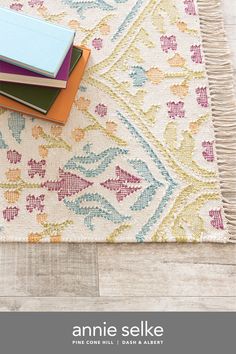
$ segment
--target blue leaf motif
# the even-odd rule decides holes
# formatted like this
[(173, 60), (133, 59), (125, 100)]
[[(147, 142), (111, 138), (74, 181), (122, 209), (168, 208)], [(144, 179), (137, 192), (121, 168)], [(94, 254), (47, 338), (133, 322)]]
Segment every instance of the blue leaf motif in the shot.
[[(113, 35), (112, 40), (113, 42), (121, 35), (131, 22), (135, 19), (138, 12), (144, 1), (145, 0), (137, 0), (137, 1), (130, 11), (126, 16), (124, 20), (119, 27), (115, 34)], [(123, 3), (127, 2), (127, 0), (114, 0), (118, 3)]]
[(64, 3), (72, 8), (77, 10), (77, 12), (83, 20), (85, 18), (84, 13), (86, 11), (90, 9), (99, 9), (105, 11), (111, 11), (115, 9), (115, 8), (103, 0), (96, 0), (88, 1), (90, 0), (85, 1), (69, 0), (63, 0), (63, 4)]
[(79, 89), (81, 92), (86, 92), (87, 91), (87, 87), (82, 85), (81, 85)]
[[(94, 177), (99, 175), (106, 170), (106, 169), (115, 158), (120, 155), (124, 155), (128, 153), (128, 150), (119, 148), (109, 148), (98, 154), (91, 151), (91, 146), (92, 145), (88, 144), (84, 146), (83, 150), (85, 154), (82, 156), (74, 156), (66, 163), (64, 167), (65, 169), (76, 170), (80, 171), (84, 176), (89, 177)], [(94, 167), (88, 168), (84, 167), (87, 165), (95, 165)]]
[(153, 176), (145, 162), (144, 162), (141, 160), (129, 160), (129, 162), (132, 166), (138, 173), (141, 176), (148, 182), (152, 184), (157, 184), (160, 186), (164, 185), (160, 182), (156, 181), (156, 180)]
[(8, 126), (10, 130), (12, 133), (12, 135), (18, 143), (21, 143), (21, 132), (24, 130), (25, 126), (25, 118), (20, 114), (16, 112), (12, 112), (10, 115), (10, 117), (8, 119)]
[(0, 131), (0, 149), (4, 149), (8, 148), (8, 146), (5, 142), (2, 136), (2, 134)]
[(155, 179), (149, 169), (145, 162), (144, 162), (140, 160), (130, 160), (129, 162), (135, 169), (139, 174), (141, 176), (148, 182), (149, 182), (149, 186), (142, 192), (135, 203), (129, 208), (133, 211), (142, 210), (146, 208), (152, 200), (155, 195), (158, 188), (164, 185), (160, 182)]
[[(74, 200), (75, 201), (64, 200), (64, 204), (71, 210), (75, 212), (76, 214), (84, 216), (84, 223), (90, 231), (94, 230), (94, 226), (93, 221), (94, 218), (102, 218), (111, 221), (116, 224), (122, 223), (125, 220), (130, 219), (130, 216), (124, 216), (119, 213), (107, 200), (98, 193), (92, 194), (93, 193), (88, 193)], [(82, 207), (84, 201), (87, 205)], [(92, 204), (92, 206), (88, 206), (88, 204)]]
[(150, 185), (144, 190), (138, 198), (136, 202), (129, 208), (133, 211), (136, 211), (145, 209), (149, 204), (153, 198), (156, 192), (157, 186), (155, 185)]
[(138, 87), (142, 87), (148, 79), (147, 78), (145, 70), (140, 66), (134, 66), (133, 68), (132, 66), (132, 71), (129, 75), (133, 80), (133, 86)]

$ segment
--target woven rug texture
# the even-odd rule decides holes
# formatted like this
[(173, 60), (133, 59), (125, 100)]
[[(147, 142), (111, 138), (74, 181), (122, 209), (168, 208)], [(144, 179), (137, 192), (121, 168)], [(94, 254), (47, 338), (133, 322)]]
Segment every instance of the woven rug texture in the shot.
[(235, 171), (235, 102), (233, 96), (233, 76), (218, 0), (87, 0), (83, 1), (63, 0), (26, 0), (18, 1), (0, 0), (0, 5), (62, 25), (68, 26), (76, 30), (76, 44), (82, 44), (92, 49), (90, 61), (73, 106), (68, 123), (64, 127), (1, 109), (0, 132), (0, 242), (20, 241), (25, 242), (215, 242), (223, 243), (235, 241), (235, 206), (232, 196), (235, 185), (233, 175)]

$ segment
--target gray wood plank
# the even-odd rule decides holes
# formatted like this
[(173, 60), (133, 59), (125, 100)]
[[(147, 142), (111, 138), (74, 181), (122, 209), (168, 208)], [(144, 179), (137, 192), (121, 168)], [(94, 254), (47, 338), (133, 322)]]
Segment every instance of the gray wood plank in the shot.
[(217, 245), (211, 244), (187, 245), (158, 244), (126, 245), (98, 245), (99, 282), (101, 296), (195, 296), (236, 296), (236, 249), (235, 245)]
[(40, 311), (38, 312), (47, 311), (107, 311), (190, 311), (236, 311), (236, 297), (154, 297), (150, 297), (144, 296), (146, 297), (40, 297), (34, 297), (0, 298), (0, 311)]
[(228, 24), (235, 25), (236, 23), (236, 2), (233, 0), (222, 0), (222, 6), (225, 23)]
[(231, 54), (233, 65), (235, 69), (236, 67), (236, 25), (225, 25), (225, 29), (227, 34), (227, 36), (229, 43)]
[(36, 244), (10, 243), (8, 244), (0, 244), (0, 296), (96, 296), (98, 292), (97, 262), (96, 245), (92, 244), (88, 245), (84, 244)]
[[(232, 55), (232, 60), (234, 67), (235, 71), (236, 69), (236, 2), (231, 0), (222, 0), (222, 7), (224, 19), (225, 27), (227, 35), (229, 42), (230, 48)], [(235, 87), (236, 89), (236, 75), (234, 75)]]

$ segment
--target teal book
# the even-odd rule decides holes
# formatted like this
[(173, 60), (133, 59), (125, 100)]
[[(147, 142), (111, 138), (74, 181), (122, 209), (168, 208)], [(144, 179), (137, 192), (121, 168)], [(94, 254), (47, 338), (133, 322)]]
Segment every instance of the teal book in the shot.
[(13, 64), (32, 71), (39, 74), (54, 78), (56, 77), (69, 50), (73, 43), (75, 34), (73, 30), (50, 23), (37, 18), (28, 16), (6, 8), (0, 8), (0, 26), (1, 30), (0, 39), (0, 60)]
[[(33, 86), (25, 84), (14, 83), (10, 82), (1, 82), (0, 90), (0, 94), (7, 97), (12, 99), (45, 114), (48, 112), (57, 97), (62, 89), (58, 88), (38, 86)], [(81, 48), (73, 47), (69, 73), (71, 73), (77, 64), (81, 57), (83, 52)]]

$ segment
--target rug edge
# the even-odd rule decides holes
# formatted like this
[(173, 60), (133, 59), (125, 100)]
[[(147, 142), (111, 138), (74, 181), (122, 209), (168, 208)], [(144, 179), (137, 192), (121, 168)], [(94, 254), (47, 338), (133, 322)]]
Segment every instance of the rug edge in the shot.
[(224, 213), (227, 223), (229, 235), (228, 242), (232, 243), (236, 243), (236, 222), (235, 218), (236, 212), (236, 122), (236, 101), (234, 87), (234, 81), (232, 59), (228, 41), (224, 25), (224, 21), (221, 0), (197, 0), (200, 24), (206, 69), (208, 76), (209, 85), (211, 100), (213, 122), (215, 133), (217, 160)]

